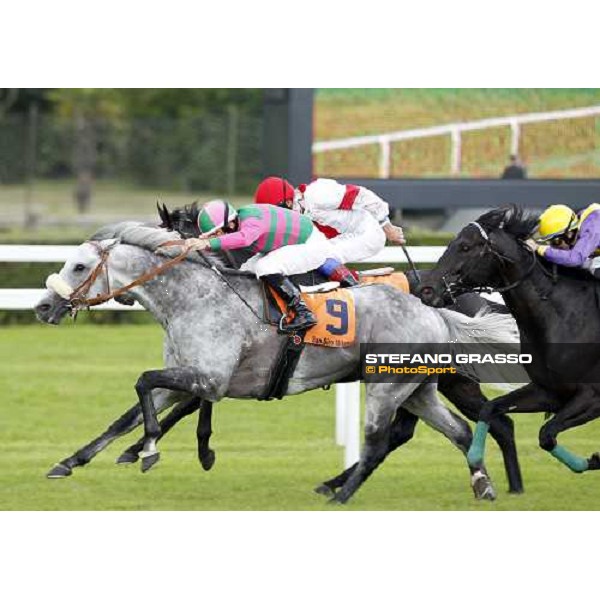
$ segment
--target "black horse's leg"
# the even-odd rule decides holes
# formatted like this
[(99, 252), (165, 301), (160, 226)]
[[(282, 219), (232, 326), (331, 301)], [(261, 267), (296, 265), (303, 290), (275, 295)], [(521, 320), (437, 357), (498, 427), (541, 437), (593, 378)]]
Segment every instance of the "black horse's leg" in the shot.
[(561, 407), (559, 399), (549, 391), (534, 383), (530, 383), (508, 394), (487, 402), (482, 406), (471, 446), (467, 456), (469, 464), (473, 467), (482, 466), (485, 449), (485, 440), (491, 421), (506, 413), (522, 413), (555, 412)]
[[(395, 449), (412, 439), (418, 420), (417, 416), (400, 407), (397, 411), (392, 423), (387, 454), (391, 453)], [(359, 464), (357, 462), (332, 479), (324, 482), (315, 489), (317, 493), (328, 496), (333, 496), (337, 489), (343, 486)]]
[(143, 473), (159, 461), (160, 455), (157, 449), (156, 444), (161, 432), (153, 402), (151, 393), (154, 388), (161, 388), (188, 393), (197, 396), (202, 395), (214, 387), (209, 378), (204, 376), (199, 370), (193, 367), (177, 367), (144, 372), (139, 378), (135, 387), (141, 405), (144, 422), (144, 445), (141, 453), (142, 463), (141, 469)]
[[(453, 375), (439, 378), (438, 390), (463, 413), (470, 420), (477, 422), (482, 408), (487, 402), (479, 384), (461, 375)], [(499, 446), (502, 453), (509, 486), (509, 493), (520, 493), (524, 491), (514, 434), (514, 425), (511, 419), (505, 415), (499, 415), (490, 422), (489, 433)]]
[[(72, 469), (87, 464), (100, 452), (116, 439), (130, 432), (142, 422), (141, 406), (137, 404), (130, 409), (110, 425), (105, 432), (84, 446), (72, 455), (56, 464), (47, 474), (47, 478), (62, 478), (72, 474)], [(153, 400), (157, 411), (160, 412), (171, 403), (171, 393), (165, 390), (160, 390), (153, 395)]]
[(62, 478), (72, 474), (72, 469), (87, 464), (97, 454), (116, 438), (127, 433), (140, 424), (141, 420), (141, 409), (139, 404), (130, 409), (109, 426), (107, 430), (99, 436), (78, 450), (71, 456), (57, 463), (47, 474), (48, 478)]
[(588, 459), (576, 455), (557, 443), (557, 437), (559, 433), (588, 422), (600, 416), (600, 403), (597, 393), (590, 385), (584, 388), (556, 413), (554, 417), (545, 423), (539, 432), (539, 443), (541, 448), (547, 451), (554, 457), (574, 472), (581, 473), (585, 471), (598, 469), (599, 463), (599, 457), (597, 453)]
[(200, 403), (199, 417), (197, 431), (197, 440), (198, 458), (204, 470), (208, 471), (213, 467), (215, 460), (215, 453), (209, 446), (209, 442), (212, 432), (211, 423), (212, 425), (212, 415), (213, 403), (209, 401), (205, 400)]
[[(191, 397), (176, 404), (165, 418), (160, 421), (160, 425), (161, 433), (159, 439), (163, 437), (176, 424), (182, 419), (196, 411), (201, 401), (196, 397)], [(139, 454), (143, 449), (144, 439), (142, 438), (126, 449), (118, 458), (116, 461), (117, 464), (129, 464), (134, 463), (139, 459)], [(139, 411), (141, 416), (141, 410), (138, 404)]]

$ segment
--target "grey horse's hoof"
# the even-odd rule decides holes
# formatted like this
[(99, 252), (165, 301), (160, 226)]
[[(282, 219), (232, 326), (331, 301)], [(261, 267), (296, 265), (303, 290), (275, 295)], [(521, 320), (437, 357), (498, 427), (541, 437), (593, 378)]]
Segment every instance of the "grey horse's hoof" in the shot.
[(121, 454), (116, 460), (116, 464), (132, 464), (138, 461), (139, 457), (137, 453), (127, 450)]
[(349, 498), (343, 495), (339, 492), (334, 494), (333, 494), (329, 500), (328, 499), (328, 504), (337, 505), (344, 505), (348, 502)]
[(202, 467), (205, 471), (209, 471), (214, 465), (216, 458), (215, 452), (213, 450), (209, 450), (203, 453), (199, 453), (199, 460)]
[(72, 475), (72, 469), (69, 467), (61, 463), (57, 463), (47, 474), (47, 478), (51, 479), (55, 479), (64, 478)]
[(480, 471), (474, 474), (473, 474), (471, 482), (473, 491), (476, 499), (494, 501), (497, 496), (490, 479), (487, 475)]
[(322, 495), (328, 498), (333, 499), (334, 495), (334, 490), (327, 485), (326, 484), (322, 484), (318, 486), (314, 489), (315, 494), (316, 493)]
[(142, 459), (141, 472), (144, 473), (154, 466), (158, 462), (160, 458), (160, 452), (155, 452), (155, 453), (148, 455), (143, 456)]

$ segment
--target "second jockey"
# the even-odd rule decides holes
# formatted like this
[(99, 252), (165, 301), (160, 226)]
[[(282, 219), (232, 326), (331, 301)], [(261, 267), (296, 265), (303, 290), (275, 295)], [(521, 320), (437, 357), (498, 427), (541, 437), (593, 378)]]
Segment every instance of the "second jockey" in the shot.
[(553, 205), (547, 208), (540, 216), (538, 230), (538, 240), (550, 245), (541, 245), (532, 239), (526, 241), (528, 246), (549, 261), (563, 266), (584, 268), (597, 278), (600, 278), (600, 204), (592, 204), (577, 215), (570, 207), (563, 205)]
[(186, 240), (186, 247), (197, 249), (225, 250), (248, 249), (254, 256), (244, 266), (254, 272), (258, 278), (265, 281), (277, 291), (295, 315), (291, 322), (281, 326), (283, 331), (296, 331), (306, 329), (316, 324), (317, 320), (301, 298), (300, 291), (287, 276), (307, 272), (323, 265), (324, 257), (335, 256), (327, 239), (313, 224), (309, 218), (291, 210), (274, 206), (245, 205), (236, 211), (232, 205), (222, 200), (214, 200), (205, 204), (198, 213), (197, 222), (200, 237)]
[[(351, 273), (342, 263), (350, 263), (367, 259), (375, 255), (384, 248), (386, 240), (403, 245), (405, 241), (402, 229), (393, 225), (389, 219), (389, 207), (387, 203), (370, 190), (361, 186), (343, 185), (332, 179), (319, 178), (307, 185), (301, 184), (295, 190), (287, 180), (277, 177), (268, 177), (259, 184), (255, 193), (255, 203), (260, 204), (269, 204), (293, 209), (309, 217), (331, 242), (335, 249), (340, 262), (329, 261), (329, 273), (325, 272), (331, 279), (344, 282)], [(327, 271), (327, 262), (320, 271)]]

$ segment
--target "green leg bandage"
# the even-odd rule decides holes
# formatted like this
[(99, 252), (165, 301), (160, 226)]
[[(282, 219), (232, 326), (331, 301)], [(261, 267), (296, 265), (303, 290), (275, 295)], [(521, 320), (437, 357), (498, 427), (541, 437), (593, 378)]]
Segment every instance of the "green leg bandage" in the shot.
[(581, 473), (588, 470), (588, 460), (580, 457), (572, 453), (564, 447), (557, 445), (549, 453), (574, 472)]
[(489, 428), (489, 424), (479, 420), (476, 425), (475, 431), (471, 445), (467, 455), (468, 464), (473, 467), (479, 466), (483, 461), (485, 449), (485, 444), (486, 438)]

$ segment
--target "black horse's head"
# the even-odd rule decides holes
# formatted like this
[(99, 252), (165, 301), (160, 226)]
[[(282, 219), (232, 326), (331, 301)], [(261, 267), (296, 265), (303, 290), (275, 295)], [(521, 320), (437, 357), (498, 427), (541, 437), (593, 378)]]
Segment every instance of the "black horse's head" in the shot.
[(509, 205), (484, 214), (476, 221), (468, 224), (449, 245), (434, 269), (424, 274), (417, 293), (425, 303), (435, 306), (444, 306), (450, 294), (485, 288), (500, 288), (507, 285), (511, 267), (521, 268), (529, 250), (524, 246), (523, 241), (533, 233), (538, 224), (538, 216), (515, 205)]
[(171, 230), (177, 231), (183, 238), (197, 237), (200, 233), (197, 222), (198, 220), (199, 209), (196, 202), (180, 208), (175, 208), (170, 212), (163, 202), (162, 208), (157, 202), (158, 213), (161, 219), (161, 227)]

